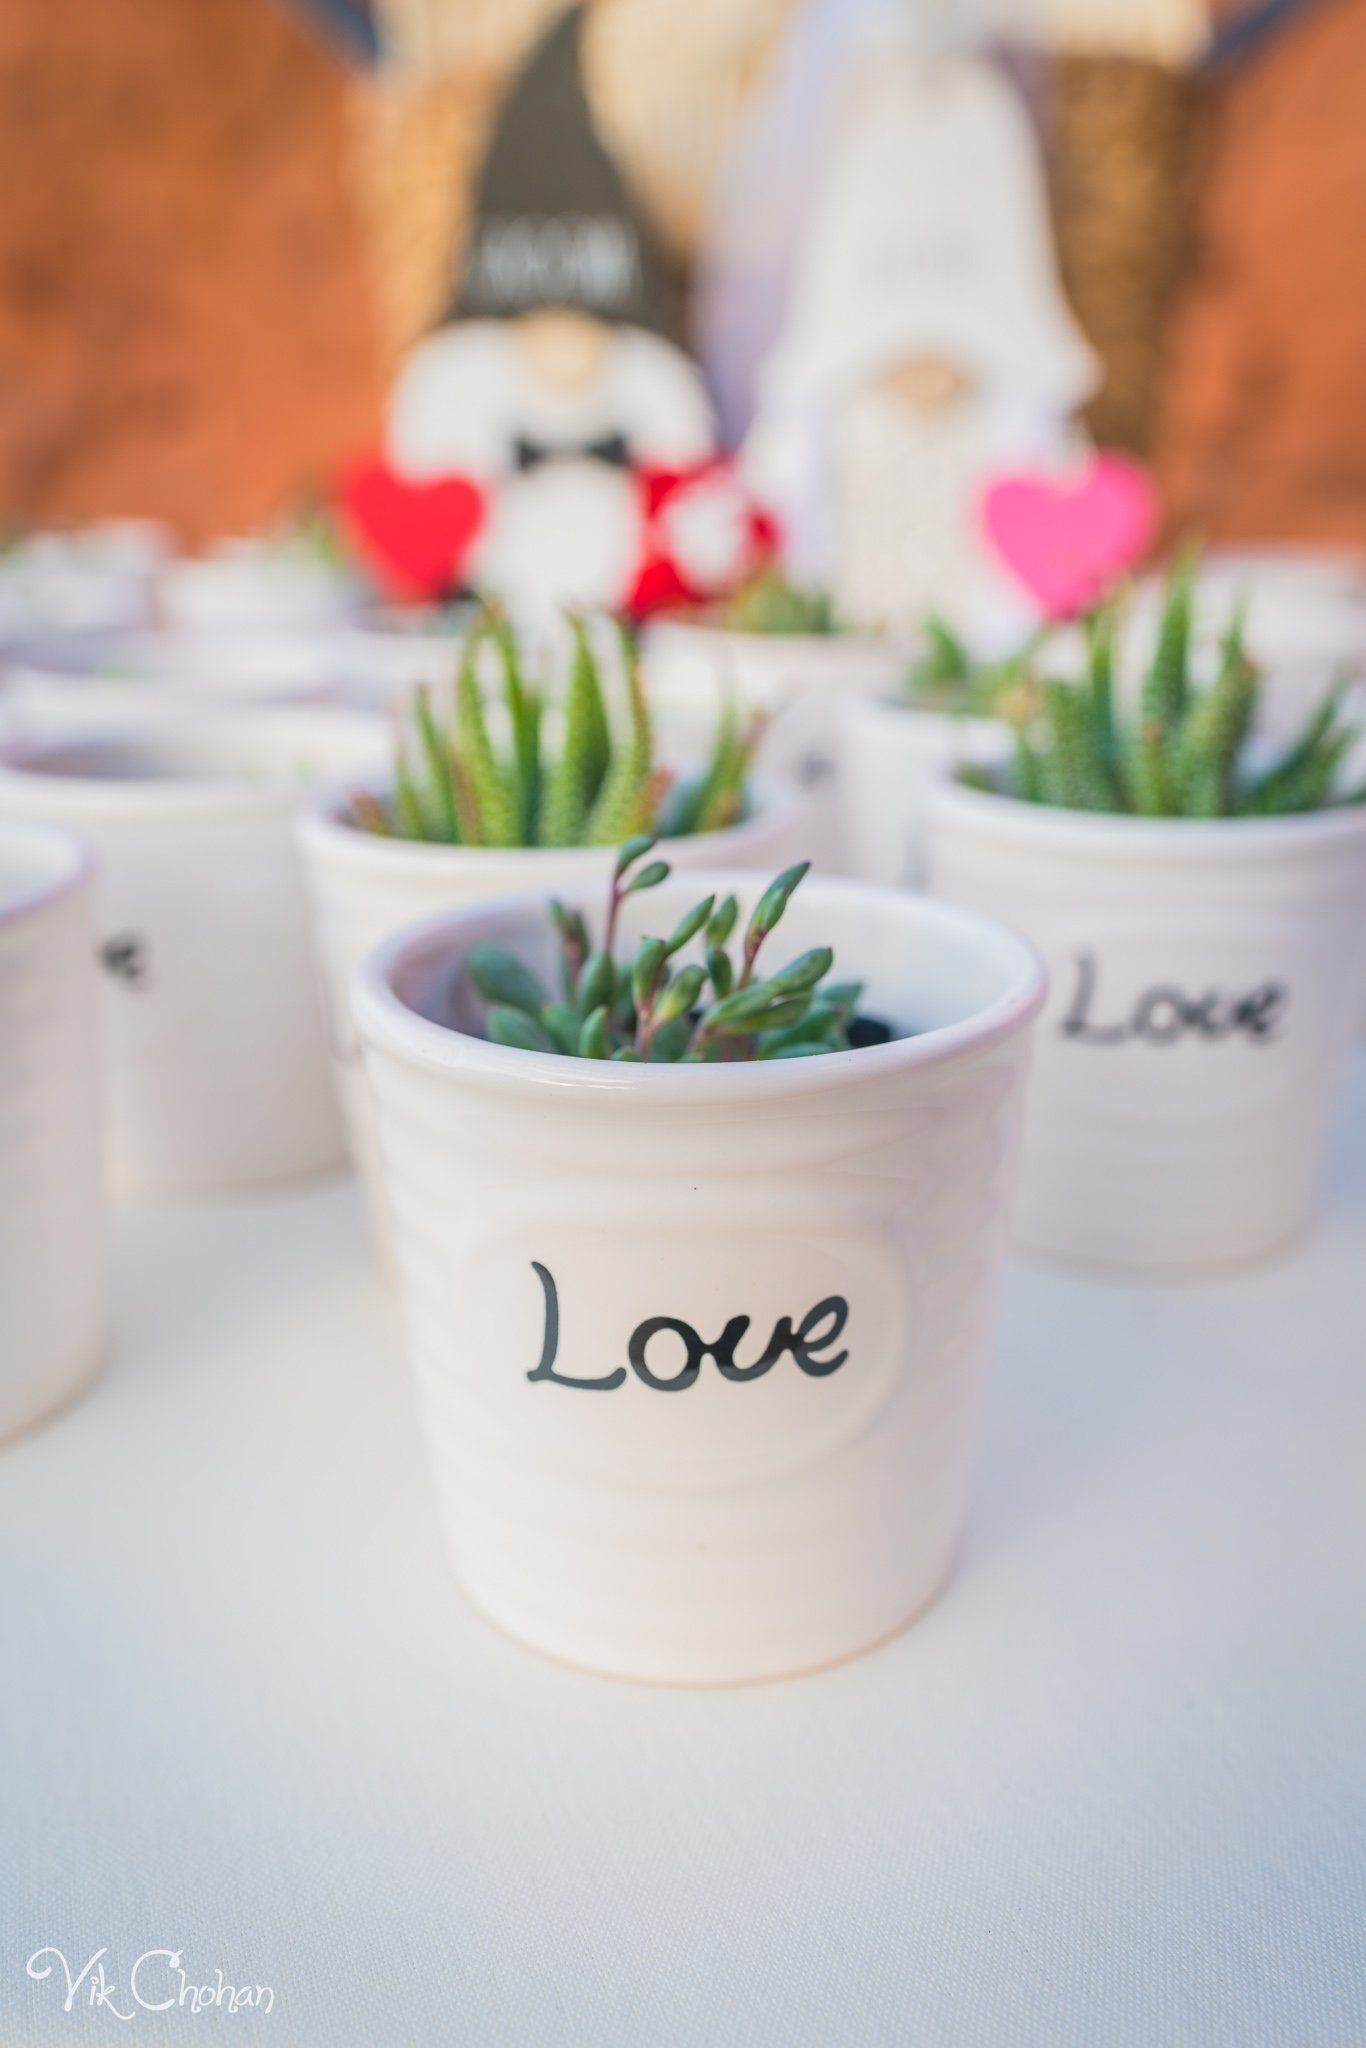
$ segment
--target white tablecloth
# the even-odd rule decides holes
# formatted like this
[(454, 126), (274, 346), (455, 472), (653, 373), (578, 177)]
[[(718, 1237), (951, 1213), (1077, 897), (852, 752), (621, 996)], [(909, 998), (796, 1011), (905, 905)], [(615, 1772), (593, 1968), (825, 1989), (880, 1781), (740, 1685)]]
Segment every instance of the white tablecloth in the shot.
[[(238, 2041), (292, 2048), (637, 2048), (908, 2043), (1053, 2048), (1350, 2048), (1366, 2040), (1366, 1074), (1360, 1066), (1315, 1237), (1283, 1265), (1220, 1283), (1138, 1289), (1018, 1265), (1010, 1275), (962, 1568), (935, 1610), (901, 1638), (850, 1666), (791, 1683), (723, 1693), (652, 1692), (561, 1670), (504, 1640), (462, 1603), (437, 1537), (391, 1303), (372, 1273), (355, 1191), (343, 1183), (250, 1203), (124, 1216), (117, 1231), (117, 1338), (106, 1376), (82, 1403), (0, 1457), (0, 2041)], [(138, 1974), (149, 2003), (189, 1985), (270, 1986), (273, 2007), (137, 2009), (128, 1988), (138, 1956), (159, 1949)], [(104, 1948), (66, 2014), (61, 1963), (39, 1982), (25, 1968), (42, 1947), (60, 1949), (73, 1974)]]

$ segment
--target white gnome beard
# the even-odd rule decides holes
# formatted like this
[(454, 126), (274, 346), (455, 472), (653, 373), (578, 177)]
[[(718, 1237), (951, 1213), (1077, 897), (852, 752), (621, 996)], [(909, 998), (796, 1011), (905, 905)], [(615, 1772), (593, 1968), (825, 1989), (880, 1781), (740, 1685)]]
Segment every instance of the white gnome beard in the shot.
[(984, 645), (1007, 643), (1033, 621), (1030, 608), (997, 564), (978, 526), (978, 506), (983, 484), (1019, 454), (1019, 441), (991, 402), (971, 397), (939, 413), (916, 412), (895, 396), (873, 388), (857, 394), (845, 408), (837, 428), (835, 456), (839, 543), (833, 591), (842, 616), (859, 627), (915, 626), (930, 612), (948, 617)]
[(476, 549), (470, 577), (477, 586), (501, 597), (531, 631), (539, 628), (562, 607), (617, 607), (623, 602), (640, 553), (641, 529), (638, 485), (630, 473), (595, 460), (557, 460), (502, 480), (490, 503), (488, 523)]

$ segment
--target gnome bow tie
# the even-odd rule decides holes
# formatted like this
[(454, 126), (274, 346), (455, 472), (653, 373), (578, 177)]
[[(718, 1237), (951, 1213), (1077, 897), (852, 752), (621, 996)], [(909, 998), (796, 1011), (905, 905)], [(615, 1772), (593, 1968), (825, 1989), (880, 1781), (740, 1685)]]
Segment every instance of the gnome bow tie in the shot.
[(526, 472), (552, 461), (581, 460), (597, 461), (612, 467), (626, 469), (631, 466), (631, 453), (625, 436), (618, 432), (612, 432), (582, 443), (544, 443), (524, 435), (517, 435), (513, 445), (514, 465), (519, 472)]

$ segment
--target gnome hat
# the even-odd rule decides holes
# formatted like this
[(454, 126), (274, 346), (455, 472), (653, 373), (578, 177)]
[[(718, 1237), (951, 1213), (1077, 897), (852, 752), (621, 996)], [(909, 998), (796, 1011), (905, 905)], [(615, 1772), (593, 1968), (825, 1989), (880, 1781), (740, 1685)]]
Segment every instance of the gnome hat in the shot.
[(761, 374), (761, 403), (781, 410), (829, 405), (908, 355), (943, 356), (989, 387), (1070, 412), (1089, 395), (1097, 380), (1097, 365), (1069, 310), (1058, 278), (1039, 156), (1027, 115), (1007, 82), (978, 60), (901, 57), (869, 69), (850, 98), (850, 120), (833, 147), (827, 180), (799, 257), (783, 337)]
[(536, 309), (569, 308), (678, 339), (668, 272), (661, 251), (595, 127), (584, 87), (581, 63), (582, 6), (575, 4), (557, 18), (533, 50), (502, 104), (478, 181), (472, 225), (460, 282), (448, 318), (510, 318)]

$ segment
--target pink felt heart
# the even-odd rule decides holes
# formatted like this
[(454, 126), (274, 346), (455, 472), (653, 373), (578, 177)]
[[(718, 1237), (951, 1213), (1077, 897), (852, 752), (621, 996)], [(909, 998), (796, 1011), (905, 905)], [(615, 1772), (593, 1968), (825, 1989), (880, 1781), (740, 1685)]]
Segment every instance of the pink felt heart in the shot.
[(1000, 559), (1051, 619), (1071, 617), (1101, 597), (1114, 581), (1143, 557), (1156, 528), (1158, 508), (1155, 490), (1144, 468), (1120, 454), (1098, 455), (1079, 476), (1068, 479), (1025, 473), (1000, 476), (987, 484), (980, 502), (981, 524)]
[(342, 479), (337, 494), (337, 511), (354, 544), (391, 596), (407, 599), (438, 599), (460, 583), (464, 565), (483, 517), (483, 494), (470, 479), (454, 475), (427, 483), (409, 482), (397, 474), (379, 457), (356, 464)]

